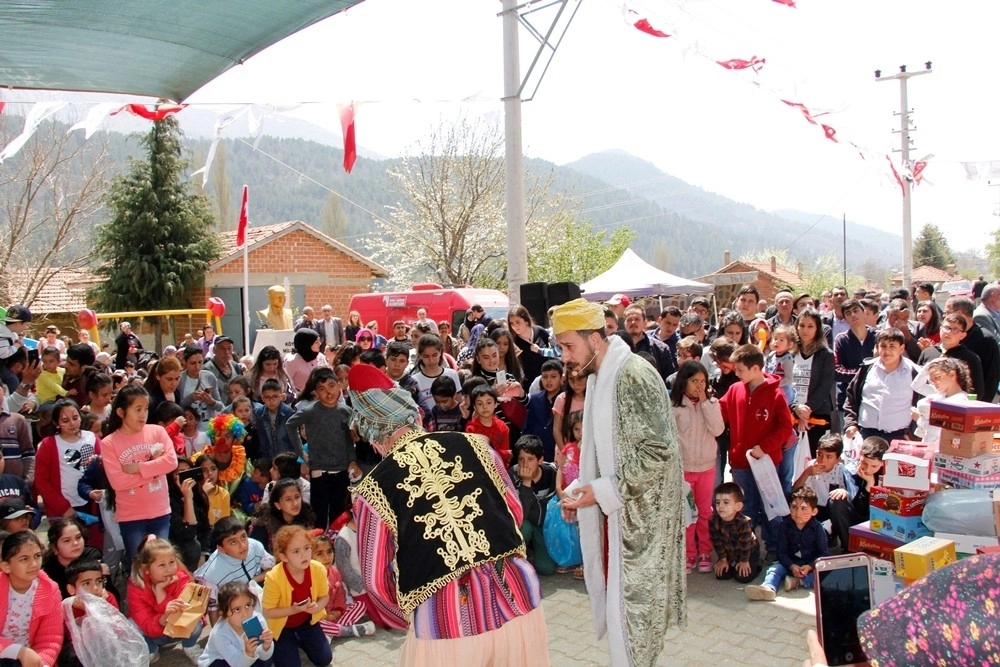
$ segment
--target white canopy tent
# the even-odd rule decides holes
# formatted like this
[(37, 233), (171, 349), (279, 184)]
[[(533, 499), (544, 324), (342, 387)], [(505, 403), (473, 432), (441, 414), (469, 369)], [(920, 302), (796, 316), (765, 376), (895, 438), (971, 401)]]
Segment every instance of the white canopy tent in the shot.
[(648, 264), (629, 248), (610, 269), (580, 286), (584, 293), (583, 297), (590, 301), (604, 301), (616, 294), (622, 294), (632, 299), (643, 297), (658, 296), (703, 294), (708, 295), (714, 293), (712, 285), (682, 278), (656, 268)]

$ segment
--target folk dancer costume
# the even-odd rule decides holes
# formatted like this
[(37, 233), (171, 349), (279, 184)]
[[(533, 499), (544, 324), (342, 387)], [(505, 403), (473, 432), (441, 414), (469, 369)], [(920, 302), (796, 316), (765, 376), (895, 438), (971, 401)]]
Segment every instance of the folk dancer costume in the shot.
[(517, 494), (499, 456), (482, 436), (453, 432), (427, 433), (420, 429), (419, 411), (410, 394), (374, 367), (356, 364), (347, 376), (360, 437), (380, 447), (389, 445), (385, 457), (359, 485), (355, 507), (360, 563), (369, 600), (381, 617), (397, 628), (409, 630), (398, 661), (401, 666), (444, 665), (515, 667), (548, 666), (547, 634), (536, 573), (525, 557), (525, 545), (518, 528), (523, 518)]
[[(656, 664), (669, 626), (686, 624), (686, 581), (684, 561), (683, 476), (676, 424), (663, 381), (651, 364), (633, 353), (619, 337), (611, 337), (597, 372), (588, 377), (580, 458), (580, 482), (592, 487), (597, 504), (577, 509), (586, 582), (597, 637), (607, 634), (612, 665), (648, 667)], [(550, 310), (554, 334), (604, 329), (602, 307), (579, 298)]]

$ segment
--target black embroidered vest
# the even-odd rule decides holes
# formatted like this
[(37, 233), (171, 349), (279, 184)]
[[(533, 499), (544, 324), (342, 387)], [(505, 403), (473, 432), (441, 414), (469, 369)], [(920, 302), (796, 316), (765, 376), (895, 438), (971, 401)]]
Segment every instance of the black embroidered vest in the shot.
[(505, 500), (506, 487), (493, 462), (485, 439), (458, 432), (425, 433), (414, 431), (400, 438), (390, 454), (359, 485), (358, 492), (373, 507), (395, 536), (397, 549), (395, 562), (399, 606), (408, 615), (438, 590), (473, 567), (514, 555), (525, 556), (523, 539)]

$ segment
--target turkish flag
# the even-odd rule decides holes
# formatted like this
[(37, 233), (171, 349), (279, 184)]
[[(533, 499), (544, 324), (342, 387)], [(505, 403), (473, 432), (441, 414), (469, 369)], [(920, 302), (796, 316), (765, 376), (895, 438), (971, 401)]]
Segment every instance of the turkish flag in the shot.
[(151, 109), (142, 104), (127, 104), (110, 115), (115, 115), (123, 111), (127, 111), (133, 114), (152, 121), (161, 121), (168, 116), (177, 113), (185, 108), (187, 104), (174, 105), (176, 104), (166, 104), (157, 106)]
[(342, 127), (344, 146), (344, 168), (347, 173), (351, 172), (356, 161), (357, 157), (355, 130), (355, 105), (353, 102), (340, 108), (340, 118)]
[(0, 102), (0, 113), (2, 113), (5, 107), (6, 103), (7, 102), (1, 101)]
[(246, 238), (246, 229), (248, 225), (248, 185), (243, 185), (242, 202), (240, 211), (237, 235), (237, 247), (241, 247), (245, 244)]
[(670, 35), (655, 28), (651, 24), (648, 19), (642, 18), (633, 23), (634, 27), (643, 32), (652, 36), (664, 38), (670, 37)]

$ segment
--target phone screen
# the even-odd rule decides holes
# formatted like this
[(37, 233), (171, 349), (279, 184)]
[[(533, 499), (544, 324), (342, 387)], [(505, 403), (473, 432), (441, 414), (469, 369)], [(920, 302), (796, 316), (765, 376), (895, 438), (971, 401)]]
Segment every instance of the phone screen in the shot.
[(818, 572), (820, 591), (820, 603), (822, 615), (822, 641), (827, 658), (827, 664), (831, 666), (846, 665), (867, 660), (862, 649), (857, 629), (857, 620), (860, 615), (871, 608), (871, 598), (868, 567), (858, 566)]
[(33, 365), (39, 362), (40, 358), (40, 354), (38, 349), (28, 349), (27, 353), (29, 365)]

